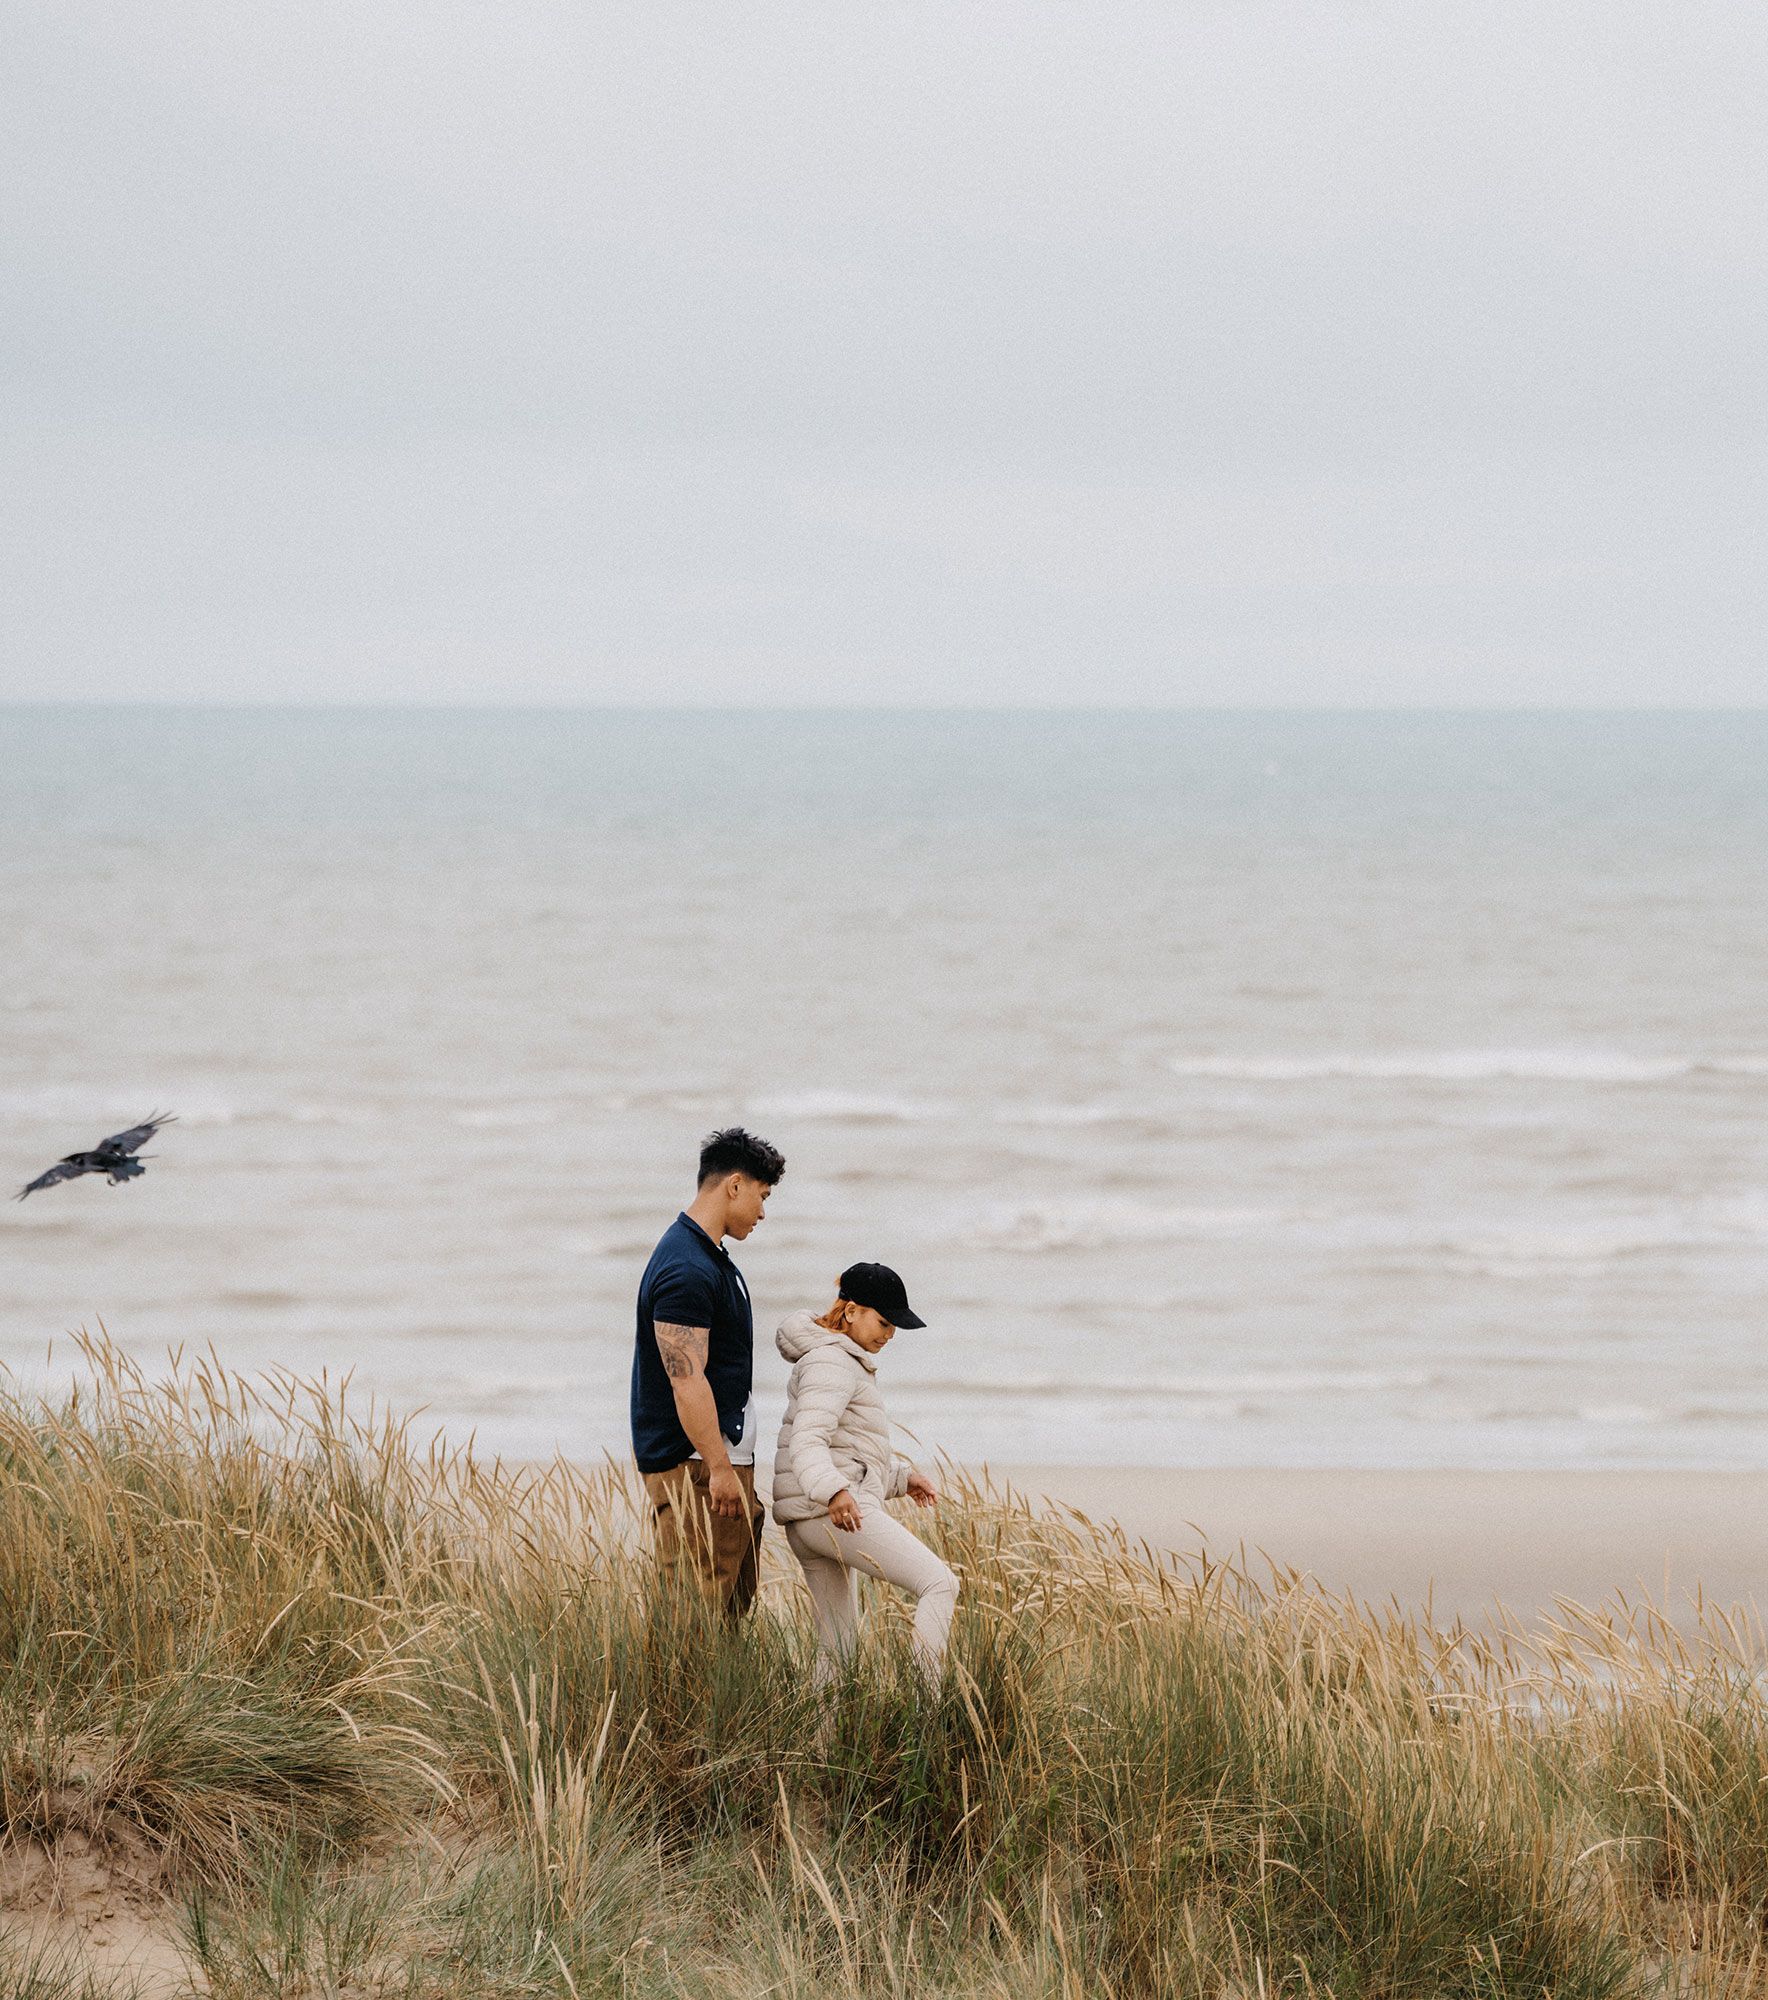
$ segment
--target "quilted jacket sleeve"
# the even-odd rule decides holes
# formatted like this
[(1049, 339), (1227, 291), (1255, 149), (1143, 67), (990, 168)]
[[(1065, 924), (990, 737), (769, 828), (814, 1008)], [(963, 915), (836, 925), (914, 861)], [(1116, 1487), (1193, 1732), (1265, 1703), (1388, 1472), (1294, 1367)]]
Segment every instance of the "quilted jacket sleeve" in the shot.
[(851, 1481), (836, 1465), (829, 1442), (857, 1387), (859, 1365), (836, 1349), (821, 1346), (796, 1363), (795, 1408), (790, 1447), (791, 1466), (806, 1497), (823, 1507)]
[(908, 1480), (914, 1470), (913, 1464), (900, 1453), (893, 1454), (891, 1482), (888, 1497), (892, 1499), (902, 1497), (906, 1494)]

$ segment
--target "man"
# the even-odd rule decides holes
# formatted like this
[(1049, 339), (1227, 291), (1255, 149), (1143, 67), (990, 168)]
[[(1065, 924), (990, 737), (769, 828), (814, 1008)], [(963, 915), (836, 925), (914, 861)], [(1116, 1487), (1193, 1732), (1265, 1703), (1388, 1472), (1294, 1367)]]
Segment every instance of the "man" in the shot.
[(654, 1512), (659, 1567), (696, 1583), (733, 1619), (749, 1611), (756, 1592), (763, 1511), (754, 1494), (756, 1423), (752, 1390), (753, 1332), (749, 1292), (723, 1241), (746, 1239), (764, 1215), (767, 1198), (785, 1170), (783, 1156), (765, 1141), (736, 1126), (712, 1133), (701, 1149), (696, 1197), (664, 1234), (650, 1258), (639, 1289), (630, 1401), (634, 1454)]

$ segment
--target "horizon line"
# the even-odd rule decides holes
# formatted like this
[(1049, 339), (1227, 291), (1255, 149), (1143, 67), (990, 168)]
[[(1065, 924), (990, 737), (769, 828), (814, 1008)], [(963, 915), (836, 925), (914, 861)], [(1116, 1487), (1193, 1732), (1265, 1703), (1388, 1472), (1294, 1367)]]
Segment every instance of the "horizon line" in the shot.
[(0, 695), (0, 710), (276, 713), (440, 714), (450, 713), (756, 715), (973, 715), (1297, 716), (1735, 716), (1768, 714), (1768, 703), (1398, 703), (878, 702), (766, 702), (738, 703), (671, 701), (349, 699), (232, 700), (222, 697), (33, 697)]

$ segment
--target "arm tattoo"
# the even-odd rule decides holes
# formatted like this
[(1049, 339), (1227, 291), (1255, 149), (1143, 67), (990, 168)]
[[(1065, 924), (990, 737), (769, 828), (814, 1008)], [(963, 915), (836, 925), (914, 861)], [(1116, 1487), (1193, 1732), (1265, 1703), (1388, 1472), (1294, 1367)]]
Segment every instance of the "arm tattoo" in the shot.
[(654, 1330), (660, 1357), (666, 1373), (673, 1383), (703, 1374), (708, 1353), (709, 1329), (654, 1321)]

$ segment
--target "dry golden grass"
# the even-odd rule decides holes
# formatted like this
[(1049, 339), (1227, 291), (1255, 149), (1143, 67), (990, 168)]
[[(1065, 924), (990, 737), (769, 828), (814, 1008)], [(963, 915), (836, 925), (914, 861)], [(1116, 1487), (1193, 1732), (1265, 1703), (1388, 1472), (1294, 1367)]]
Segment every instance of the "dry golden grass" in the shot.
[[(853, 1671), (821, 1698), (811, 1690), (808, 1632), (791, 1576), (771, 1570), (758, 1617), (735, 1633), (652, 1587), (623, 1475), (415, 1451), (398, 1423), (357, 1423), (336, 1389), (289, 1380), (248, 1385), (207, 1362), (150, 1382), (94, 1340), (88, 1386), (62, 1410), (0, 1399), (0, 1833), (13, 1854), (109, 1853), (187, 1942), (193, 1990), (222, 1995), (1040, 1995), (1753, 1993), (1768, 1990), (1768, 1714), (1759, 1679), (1760, 1635), (1711, 1610), (1683, 1637), (1651, 1606), (1614, 1604), (1534, 1631), (1446, 1632), (1328, 1599), (1303, 1578), (1183, 1566), (1089, 1522), (963, 1484), (925, 1529), (962, 1574), (965, 1592), (945, 1691), (926, 1698), (908, 1659), (900, 1605), (885, 1600)], [(76, 1994), (83, 1974), (42, 1962), (4, 1990)]]

